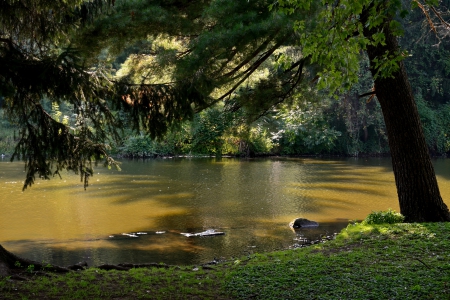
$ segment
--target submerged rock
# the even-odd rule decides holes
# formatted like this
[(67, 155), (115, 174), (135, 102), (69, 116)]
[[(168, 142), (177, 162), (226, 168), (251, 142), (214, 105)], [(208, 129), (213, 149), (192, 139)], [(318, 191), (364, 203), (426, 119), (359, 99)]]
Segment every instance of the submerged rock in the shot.
[(319, 223), (317, 222), (302, 218), (298, 218), (294, 220), (289, 224), (290, 227), (295, 229), (299, 228), (318, 227), (319, 225)]
[(135, 238), (139, 237), (134, 233), (122, 233), (123, 236), (127, 236)]
[(197, 233), (180, 233), (183, 235), (187, 237), (207, 236), (211, 236), (222, 235), (226, 234), (224, 232), (220, 232), (213, 230), (215, 229), (210, 229), (203, 232)]

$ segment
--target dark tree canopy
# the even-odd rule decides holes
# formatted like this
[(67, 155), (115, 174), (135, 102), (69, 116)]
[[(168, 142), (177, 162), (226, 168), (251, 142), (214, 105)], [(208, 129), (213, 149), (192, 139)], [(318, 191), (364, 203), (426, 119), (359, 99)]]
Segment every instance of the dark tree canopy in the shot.
[[(244, 1), (240, 2), (216, 1), (96, 1), (70, 1), (64, 4), (47, 1), (11, 1), (2, 7), (1, 56), (2, 63), (0, 92), (5, 99), (4, 107), (10, 119), (19, 125), (19, 142), (12, 158), (26, 159), (27, 178), (24, 187), (31, 185), (36, 175), (47, 178), (65, 168), (80, 173), (85, 182), (92, 173), (91, 163), (103, 158), (108, 165), (113, 163), (106, 150), (108, 138), (119, 138), (120, 121), (111, 109), (125, 111), (136, 132), (143, 129), (154, 138), (162, 136), (169, 128), (184, 120), (192, 118), (194, 113), (219, 102), (224, 102), (229, 110), (235, 110), (245, 107), (254, 120), (278, 104), (299, 92), (307, 60), (295, 45), (298, 35), (293, 29), (293, 18), (268, 9), (269, 1)], [(53, 119), (43, 107), (43, 99), (58, 103), (64, 100), (73, 105), (77, 122), (74, 128)], [(128, 58), (129, 72), (118, 74), (108, 66), (119, 55), (137, 46), (139, 50)], [(31, 22), (24, 22), (28, 11), (32, 11)]]
[[(183, 96), (187, 86), (205, 97), (204, 102), (193, 103), (197, 111), (223, 100), (234, 109), (242, 106), (263, 108), (256, 115), (291, 97), (299, 88), (307, 58), (303, 56), (296, 45), (299, 36), (293, 29), (294, 17), (267, 10), (271, 1), (246, 1), (230, 3), (229, 1), (140, 1), (132, 5), (123, 0), (116, 3), (116, 13), (97, 22), (79, 37), (81, 47), (87, 47), (88, 51), (96, 50), (98, 54), (106, 45), (113, 57), (139, 44), (139, 48), (128, 60), (129, 72), (118, 77), (124, 82), (136, 84), (135, 89), (139, 90), (141, 86), (166, 85), (180, 91), (178, 95)], [(284, 53), (286, 62), (282, 63), (280, 58)], [(248, 86), (255, 92), (249, 93)], [(265, 75), (259, 74), (266, 71), (270, 72)]]
[[(5, 98), (3, 106), (10, 121), (19, 126), (19, 140), (12, 158), (25, 159), (27, 172), (24, 188), (32, 184), (36, 176), (48, 178), (63, 169), (72, 170), (80, 174), (86, 185), (88, 177), (92, 174), (91, 162), (95, 159), (105, 158), (106, 165), (112, 163), (105, 150), (106, 130), (114, 127), (115, 119), (105, 102), (111, 90), (111, 82), (98, 70), (92, 70), (86, 67), (77, 51), (70, 46), (70, 37), (78, 27), (93, 19), (97, 15), (110, 7), (113, 1), (31, 1), (26, 0), (16, 1), (2, 1), (0, 8), (0, 82), (0, 95)], [(58, 103), (64, 100), (73, 105), (77, 120), (77, 126), (73, 129), (53, 119), (43, 107), (42, 102), (45, 99)]]

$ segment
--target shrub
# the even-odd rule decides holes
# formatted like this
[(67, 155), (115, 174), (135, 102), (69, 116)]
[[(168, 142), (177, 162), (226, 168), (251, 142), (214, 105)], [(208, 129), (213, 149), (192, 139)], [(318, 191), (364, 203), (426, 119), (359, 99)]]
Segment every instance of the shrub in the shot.
[(399, 213), (398, 213), (393, 210), (390, 209), (386, 211), (374, 211), (372, 212), (367, 216), (363, 222), (365, 224), (389, 224), (400, 223), (404, 221), (404, 216)]

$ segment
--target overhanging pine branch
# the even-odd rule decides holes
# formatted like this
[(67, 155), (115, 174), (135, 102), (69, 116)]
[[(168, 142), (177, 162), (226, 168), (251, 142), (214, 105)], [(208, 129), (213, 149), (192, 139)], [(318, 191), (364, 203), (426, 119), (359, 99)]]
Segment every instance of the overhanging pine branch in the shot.
[(272, 55), (274, 51), (278, 49), (281, 45), (283, 41), (281, 41), (276, 44), (268, 51), (267, 50), (266, 54), (259, 59), (250, 67), (245, 71), (245, 76), (238, 81), (230, 90), (216, 100), (220, 101), (224, 99), (228, 96), (232, 94), (252, 73), (266, 60)]
[(244, 66), (247, 64), (258, 55), (261, 51), (267, 47), (269, 43), (273, 40), (276, 35), (277, 31), (275, 34), (270, 37), (265, 41), (254, 51), (244, 60), (237, 66), (232, 70), (229, 72), (221, 76), (228, 77), (229, 77), (233, 75), (238, 71)]

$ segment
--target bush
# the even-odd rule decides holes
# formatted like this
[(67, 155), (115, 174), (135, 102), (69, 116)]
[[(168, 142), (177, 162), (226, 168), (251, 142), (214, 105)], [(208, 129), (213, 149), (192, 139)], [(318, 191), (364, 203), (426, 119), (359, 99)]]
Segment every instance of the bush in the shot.
[(258, 125), (250, 129), (249, 139), (248, 142), (249, 142), (251, 151), (255, 153), (261, 154), (266, 154), (271, 152), (274, 145), (268, 131), (261, 126)]
[(147, 135), (141, 134), (142, 135), (130, 136), (124, 140), (123, 146), (119, 148), (122, 155), (134, 157), (143, 157), (147, 156), (152, 155), (154, 151), (151, 138)]
[(386, 211), (374, 211), (367, 216), (366, 219), (361, 223), (366, 224), (389, 224), (400, 223), (404, 221), (404, 216), (399, 213), (398, 213), (393, 210), (390, 209)]

